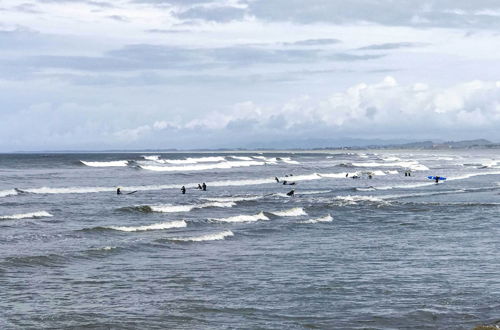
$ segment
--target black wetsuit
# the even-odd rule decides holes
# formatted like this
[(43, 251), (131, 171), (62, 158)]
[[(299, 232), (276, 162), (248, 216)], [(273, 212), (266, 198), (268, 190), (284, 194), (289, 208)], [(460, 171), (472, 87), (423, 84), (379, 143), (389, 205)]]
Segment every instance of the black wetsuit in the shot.
[(294, 196), (294, 190), (292, 190), (285, 195), (289, 196)]
[(184, 194), (186, 193), (186, 189), (185, 186), (182, 186), (181, 189), (181, 193)]
[(118, 196), (119, 195), (122, 194), (121, 191), (120, 187), (119, 189), (118, 187), (116, 192)]
[(207, 187), (205, 183), (203, 183), (202, 186), (202, 190), (205, 191), (206, 191)]

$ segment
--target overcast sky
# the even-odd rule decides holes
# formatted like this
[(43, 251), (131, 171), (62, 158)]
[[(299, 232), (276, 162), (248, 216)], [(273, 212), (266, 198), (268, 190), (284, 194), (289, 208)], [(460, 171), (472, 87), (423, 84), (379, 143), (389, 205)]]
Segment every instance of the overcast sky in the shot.
[(280, 141), (357, 138), (366, 139), (400, 139), (405, 140), (486, 138), (500, 142), (500, 1), (492, 0), (118, 0), (0, 0), (0, 151), (26, 150), (248, 147)]

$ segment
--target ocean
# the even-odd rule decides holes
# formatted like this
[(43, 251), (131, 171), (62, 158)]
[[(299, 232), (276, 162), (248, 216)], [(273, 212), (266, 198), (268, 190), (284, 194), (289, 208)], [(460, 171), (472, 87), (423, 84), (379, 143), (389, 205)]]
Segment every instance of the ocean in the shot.
[[(0, 329), (72, 328), (122, 329), (466, 329), (500, 320), (500, 150), (337, 150), (331, 151), (174, 153), (0, 154)], [(447, 177), (437, 184), (427, 176)], [(206, 192), (196, 188), (205, 181)], [(123, 194), (115, 194), (118, 186)]]

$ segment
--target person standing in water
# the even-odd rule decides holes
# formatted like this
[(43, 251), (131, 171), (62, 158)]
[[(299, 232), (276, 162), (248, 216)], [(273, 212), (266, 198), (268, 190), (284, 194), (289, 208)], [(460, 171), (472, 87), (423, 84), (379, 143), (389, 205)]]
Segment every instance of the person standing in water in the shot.
[(205, 191), (206, 191), (207, 187), (204, 181), (202, 184), (202, 190)]
[(185, 186), (182, 186), (181, 189), (181, 193), (184, 194), (186, 193), (186, 189)]
[(439, 183), (440, 176), (439, 178), (439, 176), (435, 176), (435, 182), (436, 184)]
[(123, 194), (121, 193), (121, 189), (119, 186), (116, 191), (117, 196), (118, 195), (119, 195)]

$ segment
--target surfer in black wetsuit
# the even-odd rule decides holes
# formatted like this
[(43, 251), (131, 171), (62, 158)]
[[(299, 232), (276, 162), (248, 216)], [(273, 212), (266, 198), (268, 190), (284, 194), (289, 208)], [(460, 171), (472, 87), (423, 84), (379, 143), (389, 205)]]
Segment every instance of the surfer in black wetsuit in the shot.
[(347, 178), (349, 174), (347, 172), (345, 176)]
[(202, 188), (201, 184), (198, 184), (198, 185), (197, 189), (202, 190)]
[(435, 178), (435, 183), (439, 183), (439, 181), (440, 177), (438, 176), (433, 177)]
[(186, 189), (185, 186), (182, 186), (181, 189), (181, 193), (184, 194), (186, 193)]
[(122, 194), (121, 189), (119, 186), (116, 191), (117, 195), (121, 195)]
[(202, 190), (205, 191), (206, 191), (207, 187), (205, 183), (203, 181), (202, 186)]
[(288, 196), (294, 196), (294, 190), (293, 189), (286, 194)]

